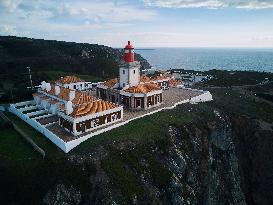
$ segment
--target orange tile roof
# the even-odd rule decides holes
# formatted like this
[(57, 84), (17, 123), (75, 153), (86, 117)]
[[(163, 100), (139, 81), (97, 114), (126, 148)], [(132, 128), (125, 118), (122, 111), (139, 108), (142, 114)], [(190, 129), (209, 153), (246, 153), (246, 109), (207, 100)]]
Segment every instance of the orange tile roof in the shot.
[(74, 111), (69, 115), (75, 118), (87, 115), (92, 114), (99, 112), (100, 112), (117, 107), (118, 106), (110, 102), (99, 100), (97, 101), (85, 103), (79, 106), (75, 109), (74, 110)]
[(73, 104), (76, 105), (80, 105), (85, 103), (92, 102), (98, 99), (95, 98), (95, 97), (88, 94), (84, 92), (78, 91), (76, 91), (75, 96), (75, 97), (72, 101)]
[(54, 82), (64, 84), (74, 83), (81, 82), (86, 82), (78, 77), (74, 76), (66, 76), (61, 78), (58, 80)]
[(69, 97), (70, 89), (64, 87), (60, 87), (60, 92), (57, 97), (58, 97), (66, 101), (70, 100), (69, 99)]
[(177, 86), (179, 83), (180, 82), (174, 79), (170, 79), (169, 82), (170, 85), (173, 86)]
[(117, 82), (118, 84), (118, 78), (113, 78), (115, 79), (111, 79), (104, 82), (103, 85), (104, 85), (110, 88), (113, 87)]
[(140, 82), (144, 82), (144, 83), (152, 81), (151, 80), (151, 78), (145, 75), (141, 75), (140, 80)]
[(136, 86), (129, 87), (129, 88), (125, 90), (126, 92), (135, 93), (146, 93), (151, 92), (157, 90), (161, 90), (159, 86), (157, 84), (153, 83), (148, 83), (146, 84), (140, 84)]

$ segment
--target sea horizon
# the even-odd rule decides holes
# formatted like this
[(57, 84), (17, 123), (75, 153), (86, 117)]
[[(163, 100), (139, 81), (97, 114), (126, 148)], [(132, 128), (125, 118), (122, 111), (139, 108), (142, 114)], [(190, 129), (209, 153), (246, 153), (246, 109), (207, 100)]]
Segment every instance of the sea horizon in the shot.
[(211, 47), (207, 48), (203, 47), (199, 48), (195, 47), (172, 47), (174, 48), (159, 47), (155, 48), (155, 47), (146, 48), (140, 47), (142, 48), (136, 48), (136, 53), (139, 53), (143, 57), (149, 62), (151, 66), (161, 70), (176, 69), (194, 70), (201, 71), (205, 71), (214, 69), (223, 70), (255, 71), (264, 72), (273, 72), (273, 48), (245, 48), (241, 47), (235, 48), (229, 47), (225, 48)]

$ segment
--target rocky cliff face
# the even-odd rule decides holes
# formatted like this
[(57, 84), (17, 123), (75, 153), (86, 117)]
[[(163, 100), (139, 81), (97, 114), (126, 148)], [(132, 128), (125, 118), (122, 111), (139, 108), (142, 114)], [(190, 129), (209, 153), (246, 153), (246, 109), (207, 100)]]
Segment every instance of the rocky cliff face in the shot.
[[(82, 202), (97, 204), (149, 204), (153, 203), (162, 204), (244, 204), (258, 204), (261, 202), (266, 203), (262, 196), (257, 196), (248, 188), (252, 187), (255, 180), (256, 171), (249, 168), (249, 160), (244, 156), (240, 156), (246, 154), (245, 150), (256, 152), (252, 148), (244, 145), (237, 141), (242, 135), (242, 119), (223, 115), (216, 111), (214, 111), (215, 116), (207, 121), (197, 121), (179, 126), (169, 125), (167, 134), (164, 138), (151, 140), (145, 143), (134, 141), (117, 141), (111, 144), (99, 146), (89, 154), (79, 156), (77, 155), (70, 156), (70, 162), (75, 165), (79, 166), (84, 170), (89, 170), (88, 165), (93, 164), (96, 170), (95, 175), (90, 175), (88, 179), (92, 187), (87, 198), (82, 198)], [(52, 201), (59, 195), (68, 195), (61, 191), (56, 191), (55, 194), (50, 190), (45, 196), (46, 201)], [(239, 149), (240, 151), (239, 158), (236, 157)], [(259, 130), (259, 127), (253, 128)], [(270, 193), (263, 193), (266, 195)]]
[(232, 118), (233, 131), (232, 129), (233, 140), (236, 145), (236, 151), (240, 164), (239, 168), (241, 175), (241, 187), (245, 194), (247, 204), (273, 204), (273, 173), (273, 158), (272, 160), (273, 152), (273, 135), (272, 126), (263, 126), (268, 123), (262, 121), (252, 120), (248, 118), (240, 117), (238, 118)]

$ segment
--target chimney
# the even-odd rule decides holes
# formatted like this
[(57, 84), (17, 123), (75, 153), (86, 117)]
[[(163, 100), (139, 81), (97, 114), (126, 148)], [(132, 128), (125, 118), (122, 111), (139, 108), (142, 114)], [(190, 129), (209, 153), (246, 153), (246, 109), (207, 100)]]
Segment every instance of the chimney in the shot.
[(44, 90), (46, 89), (46, 83), (47, 82), (43, 81), (41, 83), (41, 89)]
[(75, 97), (75, 90), (70, 90), (69, 95), (69, 100), (72, 101)]
[(51, 90), (51, 86), (50, 83), (46, 83), (46, 90), (47, 92)]
[(65, 105), (65, 110), (67, 115), (71, 114), (73, 112), (73, 108), (72, 103), (71, 101), (67, 101)]
[(55, 94), (56, 96), (60, 94), (60, 87), (56, 85), (55, 88)]

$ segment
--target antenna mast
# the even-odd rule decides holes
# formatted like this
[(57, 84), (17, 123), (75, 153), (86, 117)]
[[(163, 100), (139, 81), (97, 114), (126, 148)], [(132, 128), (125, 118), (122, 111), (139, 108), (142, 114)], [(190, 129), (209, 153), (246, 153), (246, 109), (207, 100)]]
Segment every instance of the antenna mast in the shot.
[(29, 66), (27, 68), (29, 73), (29, 77), (31, 86), (31, 90), (33, 90), (33, 82), (32, 81), (31, 70)]

